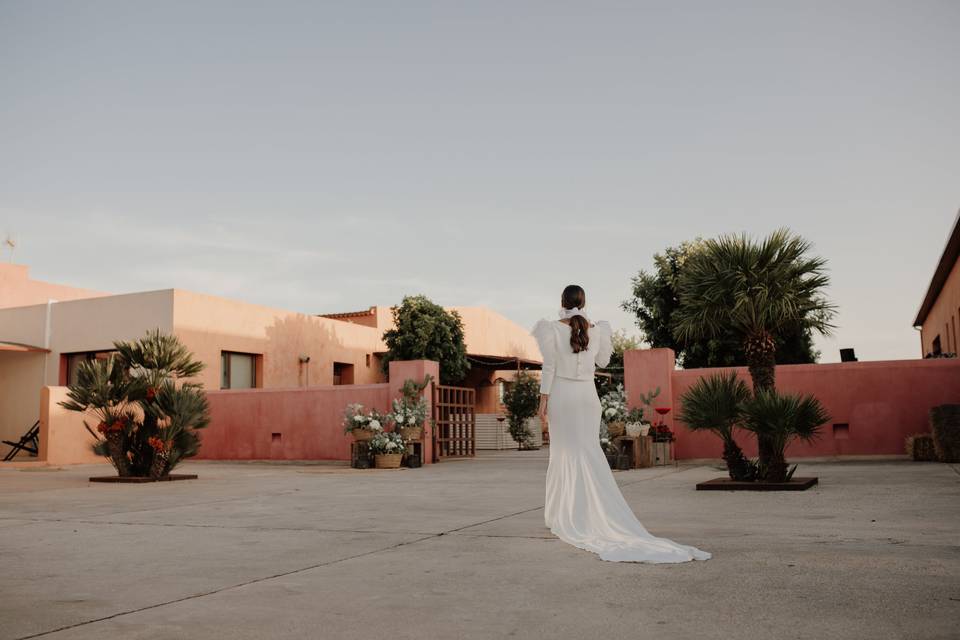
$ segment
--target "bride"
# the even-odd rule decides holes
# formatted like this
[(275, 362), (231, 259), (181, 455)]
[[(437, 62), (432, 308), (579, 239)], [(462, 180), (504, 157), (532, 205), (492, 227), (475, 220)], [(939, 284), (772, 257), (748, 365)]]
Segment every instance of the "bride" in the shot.
[(549, 460), (546, 478), (545, 525), (560, 539), (579, 548), (596, 553), (602, 560), (656, 563), (672, 563), (709, 559), (711, 554), (695, 548), (651, 535), (637, 519), (619, 490), (599, 443), (601, 407), (593, 380), (595, 366), (606, 366), (612, 354), (611, 326), (602, 320), (592, 325), (584, 312), (585, 294), (581, 287), (572, 284), (563, 290), (559, 321), (539, 320), (532, 332), (539, 345), (543, 358), (539, 416), (548, 420), (550, 437)]

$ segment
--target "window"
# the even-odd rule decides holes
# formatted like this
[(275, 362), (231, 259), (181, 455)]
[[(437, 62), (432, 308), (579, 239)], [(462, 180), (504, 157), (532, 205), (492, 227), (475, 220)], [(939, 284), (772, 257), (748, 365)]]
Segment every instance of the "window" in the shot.
[(333, 385), (350, 385), (354, 384), (354, 365), (346, 363), (334, 362), (333, 365)]
[(84, 352), (64, 354), (65, 364), (65, 372), (64, 381), (66, 385), (75, 385), (78, 381), (78, 371), (80, 363), (86, 361), (91, 361), (99, 359), (105, 360), (115, 353), (115, 349), (106, 351)]
[(507, 387), (506, 382), (500, 379), (497, 384), (498, 402), (501, 404), (503, 404), (506, 391)]
[(932, 345), (932, 354), (935, 356), (942, 354), (941, 340), (939, 335), (934, 338)]
[(260, 356), (256, 354), (252, 354), (222, 351), (221, 356), (221, 389), (244, 389), (255, 388), (257, 384), (256, 370), (257, 366), (257, 360)]

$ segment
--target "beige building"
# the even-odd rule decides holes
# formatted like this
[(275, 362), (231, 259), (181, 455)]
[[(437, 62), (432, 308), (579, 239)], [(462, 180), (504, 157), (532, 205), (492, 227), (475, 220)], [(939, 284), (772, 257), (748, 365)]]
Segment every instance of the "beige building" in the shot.
[[(199, 379), (209, 389), (271, 388), (382, 383), (380, 357), (387, 350), (381, 335), (393, 325), (390, 307), (374, 307), (362, 312), (315, 315), (282, 310), (176, 289), (114, 295), (31, 280), (25, 266), (0, 264), (0, 440), (17, 440), (39, 417), (40, 392), (43, 386), (65, 386), (73, 379), (79, 361), (107, 356), (115, 341), (136, 339), (152, 328), (175, 334), (207, 366)], [(528, 331), (492, 310), (480, 307), (455, 307), (464, 320), (466, 345), (473, 370), (464, 385), (476, 389), (477, 413), (498, 413), (502, 383), (509, 381), (519, 367), (539, 368), (539, 351)]]

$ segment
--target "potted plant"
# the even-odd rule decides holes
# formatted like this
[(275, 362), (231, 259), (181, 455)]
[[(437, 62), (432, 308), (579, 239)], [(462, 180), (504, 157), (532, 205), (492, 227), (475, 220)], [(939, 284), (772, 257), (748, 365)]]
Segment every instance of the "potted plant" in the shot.
[(354, 403), (347, 406), (344, 415), (344, 433), (353, 435), (355, 441), (369, 441), (376, 435), (383, 432), (383, 426), (384, 418), (375, 410), (371, 410), (367, 412), (362, 404)]
[(381, 432), (374, 435), (369, 441), (369, 450), (374, 459), (376, 469), (392, 469), (400, 467), (404, 453), (406, 449), (406, 443), (402, 437), (397, 431), (392, 432)]
[(422, 439), (424, 426), (427, 418), (427, 403), (421, 393), (431, 381), (433, 376), (427, 375), (422, 382), (418, 383), (411, 379), (406, 380), (401, 389), (402, 398), (393, 399), (391, 412), (385, 417), (394, 424), (394, 429), (407, 441), (418, 441)]
[(601, 404), (601, 416), (603, 421), (606, 425), (610, 436), (613, 438), (624, 435), (626, 428), (626, 423), (628, 412), (625, 392), (622, 384), (618, 384), (617, 387), (609, 391), (600, 398)]

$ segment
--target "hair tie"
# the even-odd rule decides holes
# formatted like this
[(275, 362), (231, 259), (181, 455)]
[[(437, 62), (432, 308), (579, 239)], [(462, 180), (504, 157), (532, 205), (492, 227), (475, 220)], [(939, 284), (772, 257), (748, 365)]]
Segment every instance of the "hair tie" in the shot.
[(585, 313), (578, 307), (575, 307), (571, 309), (561, 308), (559, 311), (559, 317), (562, 319), (569, 319), (575, 316), (582, 317), (589, 322), (589, 319)]

